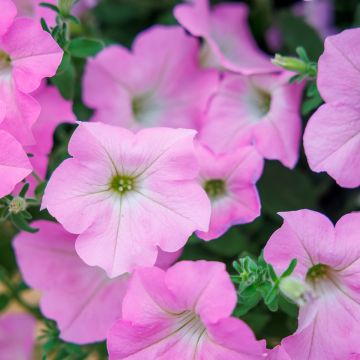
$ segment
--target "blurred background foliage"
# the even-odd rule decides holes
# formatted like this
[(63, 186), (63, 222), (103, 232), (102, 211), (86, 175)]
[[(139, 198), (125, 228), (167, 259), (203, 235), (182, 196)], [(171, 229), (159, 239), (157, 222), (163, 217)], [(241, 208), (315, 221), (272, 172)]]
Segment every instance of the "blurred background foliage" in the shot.
[[(204, 242), (192, 236), (183, 253), (182, 259), (203, 259), (223, 261), (227, 264), (229, 272), (234, 273), (231, 263), (241, 255), (258, 256), (272, 232), (280, 226), (281, 220), (276, 212), (308, 208), (323, 212), (335, 221), (348, 212), (360, 209), (360, 190), (341, 189), (331, 178), (324, 174), (316, 174), (310, 171), (302, 148), (300, 160), (294, 170), (289, 170), (277, 162), (267, 161), (263, 175), (258, 184), (262, 206), (262, 215), (251, 224), (233, 227), (222, 238), (209, 242)], [(173, 0), (102, 0), (99, 4), (82, 18), (82, 24), (73, 26), (72, 33), (99, 38), (106, 43), (119, 43), (129, 48), (135, 36), (144, 29), (155, 24), (176, 24), (172, 13), (173, 7), (181, 1)], [(312, 61), (316, 61), (323, 50), (323, 42), (319, 34), (301, 17), (295, 15), (289, 8), (297, 1), (273, 0), (246, 0), (250, 10), (249, 22), (254, 35), (260, 47), (271, 55), (271, 52), (266, 42), (266, 33), (271, 26), (277, 24), (283, 37), (282, 47), (276, 51), (284, 55), (295, 55), (295, 48), (303, 45)], [(261, 302), (243, 318), (250, 324), (259, 338), (267, 338), (270, 345), (276, 343), (283, 337), (294, 331), (296, 325), (297, 307), (282, 299), (280, 303), (280, 311), (272, 314)], [(72, 71), (57, 80), (57, 86), (63, 89), (63, 95), (74, 100), (74, 110), (79, 120), (88, 120), (92, 112), (83, 105), (81, 99), (81, 77), (85, 60), (76, 58)], [(339, 30), (360, 25), (360, 0), (335, 0), (334, 5), (334, 16), (335, 26)], [(10, 276), (16, 272), (16, 264), (11, 245), (11, 240), (16, 231), (10, 223), (4, 223), (0, 229), (0, 263)], [(62, 124), (55, 133), (55, 145), (51, 155), (48, 174), (67, 156), (67, 143), (74, 127)], [(48, 214), (33, 209), (33, 218), (49, 218)], [(310, 114), (303, 117), (304, 127)], [(214, 4), (222, 1), (213, 1)]]

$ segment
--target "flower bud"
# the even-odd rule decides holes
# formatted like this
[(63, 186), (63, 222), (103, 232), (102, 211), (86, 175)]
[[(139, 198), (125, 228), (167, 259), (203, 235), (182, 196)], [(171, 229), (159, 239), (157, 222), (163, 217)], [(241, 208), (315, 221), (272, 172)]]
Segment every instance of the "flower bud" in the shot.
[(16, 198), (12, 199), (8, 206), (8, 209), (10, 213), (18, 214), (19, 213), (26, 210), (27, 206), (26, 200), (24, 198), (20, 197), (14, 197)]
[(280, 283), (279, 288), (282, 294), (290, 300), (299, 306), (303, 306), (312, 301), (315, 297), (314, 291), (312, 289), (307, 283), (295, 277), (290, 276), (283, 279), (281, 279)]
[(298, 58), (292, 57), (287, 57), (276, 54), (274, 59), (271, 60), (273, 64), (281, 67), (285, 69), (299, 73), (305, 73), (309, 71), (308, 64), (307, 64), (302, 60)]

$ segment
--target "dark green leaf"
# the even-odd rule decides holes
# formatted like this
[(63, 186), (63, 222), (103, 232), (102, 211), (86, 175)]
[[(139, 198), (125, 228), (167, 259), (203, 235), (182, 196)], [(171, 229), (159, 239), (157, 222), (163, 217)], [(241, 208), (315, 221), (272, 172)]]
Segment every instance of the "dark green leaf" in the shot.
[(96, 39), (82, 38), (77, 38), (73, 40), (68, 44), (67, 49), (72, 56), (82, 58), (86, 58), (90, 56), (94, 56), (95, 55), (104, 48), (104, 43), (101, 41)]
[(274, 162), (267, 162), (264, 173), (258, 184), (260, 195), (262, 201), (263, 211), (270, 216), (278, 218), (276, 213), (280, 211), (286, 211), (295, 210), (302, 208), (316, 209), (316, 202), (317, 196), (315, 186), (312, 184), (311, 179), (300, 171), (295, 169), (291, 170), (286, 168), (278, 163)]
[(278, 20), (279, 25), (283, 38), (284, 42), (289, 52), (296, 53), (296, 49), (300, 46), (304, 47), (307, 51), (307, 53), (311, 60), (316, 61), (323, 51), (323, 42), (316, 30), (313, 29), (303, 18), (296, 16), (290, 11), (284, 11), (279, 14)]
[(25, 197), (30, 185), (28, 184), (30, 183), (26, 183), (22, 188), (19, 194), (19, 198), (20, 197), (24, 198)]
[(51, 33), (51, 32), (44, 18), (41, 18), (40, 21), (42, 27), (44, 31), (49, 32), (47, 33)]
[(56, 6), (50, 3), (42, 2), (38, 5), (40, 6), (51, 9), (52, 10), (56, 12), (57, 13), (59, 13), (59, 8)]
[(72, 99), (74, 96), (74, 91), (76, 74), (74, 66), (70, 64), (65, 71), (56, 74), (51, 80), (53, 84), (57, 87), (62, 95), (65, 99)]
[(14, 214), (13, 212), (11, 215), (10, 213), (10, 218), (13, 223), (19, 230), (23, 230), (27, 232), (34, 233), (35, 233), (39, 230), (38, 229), (32, 228), (27, 222), (24, 217), (22, 213)]

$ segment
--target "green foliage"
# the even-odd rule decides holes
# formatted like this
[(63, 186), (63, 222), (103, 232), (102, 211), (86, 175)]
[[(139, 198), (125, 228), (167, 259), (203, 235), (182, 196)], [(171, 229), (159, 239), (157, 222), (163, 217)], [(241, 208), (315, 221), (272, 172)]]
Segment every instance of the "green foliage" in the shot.
[(285, 278), (291, 275), (296, 266), (297, 260), (293, 259), (286, 270), (278, 277), (275, 272), (271, 264), (266, 264), (262, 253), (258, 258), (257, 262), (248, 256), (243, 257), (238, 260), (233, 262), (233, 266), (237, 273), (231, 277), (233, 282), (237, 286), (238, 302), (234, 315), (240, 317), (246, 314), (261, 301), (262, 299), (270, 311), (278, 311), (280, 293), (279, 289), (280, 281)]
[(39, 205), (39, 200), (32, 198), (26, 198), (26, 194), (29, 188), (29, 184), (25, 183), (18, 196), (8, 195), (5, 197), (0, 199), (0, 223), (10, 220), (17, 229), (32, 233), (37, 232), (37, 229), (33, 228), (29, 225), (29, 220), (31, 222), (32, 216), (28, 209), (30, 207)]
[(75, 57), (84, 58), (90, 57), (95, 55), (104, 48), (104, 43), (101, 41), (96, 39), (84, 38), (77, 38), (75, 39), (70, 41), (67, 46), (67, 49), (71, 56)]

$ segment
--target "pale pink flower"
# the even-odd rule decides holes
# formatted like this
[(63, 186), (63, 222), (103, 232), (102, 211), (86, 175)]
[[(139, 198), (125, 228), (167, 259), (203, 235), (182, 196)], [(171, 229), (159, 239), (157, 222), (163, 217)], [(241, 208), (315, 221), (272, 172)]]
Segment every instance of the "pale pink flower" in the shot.
[(47, 317), (56, 321), (60, 330), (60, 336), (63, 340), (81, 344), (104, 340), (108, 329), (117, 318), (121, 316), (121, 308), (128, 281), (128, 275), (123, 275), (114, 279), (107, 278), (106, 274), (101, 268), (87, 266), (77, 255), (75, 249), (75, 236), (66, 232), (59, 224), (48, 221), (41, 220), (32, 222), (32, 226), (40, 230), (34, 234), (23, 232), (15, 237), (14, 246), (19, 267), (25, 282), (30, 286), (42, 292), (40, 307), (43, 314)]
[(205, 232), (197, 231), (196, 234), (201, 238), (205, 240), (209, 240), (217, 238), (224, 234), (232, 225), (248, 223), (252, 221), (260, 215), (260, 202), (257, 190), (255, 184), (260, 177), (263, 169), (263, 159), (255, 149), (256, 148), (250, 146), (242, 147), (233, 152), (219, 155), (215, 155), (206, 147), (199, 145), (196, 148), (196, 154), (200, 167), (199, 182), (203, 187), (211, 200), (212, 210), (209, 231)]
[(197, 61), (199, 46), (197, 41), (186, 34), (182, 28), (174, 26), (170, 27), (155, 26), (138, 35), (132, 47), (132, 51), (118, 45), (110, 46), (97, 55), (94, 59), (89, 59), (84, 78), (84, 102), (96, 111), (93, 120), (134, 129), (158, 126), (189, 128), (199, 129), (201, 125), (208, 100), (217, 87), (218, 81), (218, 75), (216, 71), (199, 69)]
[(359, 352), (360, 348), (358, 337), (360, 330), (360, 238), (359, 227), (360, 213), (353, 213), (343, 216), (337, 223), (335, 227), (328, 218), (321, 214), (310, 210), (301, 210), (279, 214), (285, 219), (283, 226), (272, 235), (264, 250), (265, 259), (274, 266), (277, 273), (281, 274), (292, 259), (296, 258), (298, 262), (293, 274), (309, 285), (314, 293), (315, 298), (300, 308), (299, 325), (296, 332), (282, 341), (282, 346), (292, 360), (308, 360), (328, 359), (341, 360), (348, 359), (351, 353)]
[(28, 175), (32, 172), (32, 167), (26, 153), (20, 144), (15, 140), (13, 136), (2, 130), (0, 130), (0, 145), (1, 149), (0, 154), (0, 199), (12, 192), (16, 185)]
[(3, 360), (33, 360), (33, 348), (35, 341), (35, 319), (28, 314), (18, 313), (13, 313), (9, 314), (3, 315), (0, 318), (0, 358)]
[(200, 261), (195, 262), (186, 261), (176, 264), (165, 272), (157, 268), (143, 268), (135, 271), (129, 283), (129, 287), (123, 302), (122, 317), (110, 328), (107, 341), (110, 360), (124, 359), (159, 360), (177, 359), (188, 360), (208, 360), (223, 359), (230, 360), (241, 359), (246, 360), (263, 358), (266, 352), (264, 341), (256, 341), (255, 337), (250, 328), (241, 320), (231, 317), (232, 312), (236, 304), (236, 292), (223, 263)]
[(272, 74), (247, 76), (238, 74), (225, 74), (217, 92), (209, 105), (206, 122), (200, 134), (200, 139), (217, 153), (230, 151), (244, 145), (253, 144), (264, 158), (279, 160), (286, 166), (291, 168), (295, 166), (299, 155), (299, 146), (301, 134), (301, 119), (299, 111), (302, 89), (302, 84), (289, 84), (290, 73), (286, 72), (280, 74)]
[(204, 39), (204, 44), (201, 55), (200, 62), (207, 67), (215, 67), (222, 70), (228, 70), (245, 74), (264, 73), (277, 71), (270, 61), (270, 58), (259, 50), (252, 36), (247, 22), (248, 14), (248, 7), (244, 4), (227, 3), (218, 5), (211, 9), (208, 0), (195, 0), (189, 4), (182, 4), (175, 7), (174, 14), (180, 24), (193, 35)]
[[(9, 132), (19, 141), (24, 145), (29, 145), (35, 143), (31, 130), (32, 125), (34, 124), (40, 112), (40, 106), (30, 94), (39, 87), (42, 79), (53, 76), (56, 72), (57, 68), (61, 61), (62, 57), (62, 51), (50, 34), (42, 30), (41, 25), (32, 19), (24, 18), (18, 18), (14, 20), (14, 15), (13, 11), (6, 11), (0, 18), (0, 128)], [(9, 4), (7, 0), (4, 4)]]
[(0, 23), (0, 36), (4, 34), (8, 29), (11, 25), (17, 13), (17, 10), (14, 4), (11, 0), (2, 0), (1, 2)]
[(311, 170), (318, 172), (325, 171), (336, 180), (340, 186), (352, 188), (360, 185), (360, 174), (357, 170), (360, 166), (360, 94), (358, 84), (360, 80), (360, 45), (358, 40), (360, 35), (360, 29), (351, 29), (334, 36), (328, 37), (325, 42), (325, 50), (318, 63), (318, 76), (317, 83), (319, 91), (326, 104), (322, 105), (310, 119), (306, 128), (304, 138), (304, 147)]
[(210, 204), (205, 192), (196, 181), (199, 169), (194, 153), (193, 142), (195, 131), (191, 130), (162, 128), (144, 129), (135, 134), (123, 128), (100, 123), (81, 123), (74, 133), (69, 144), (69, 153), (73, 158), (65, 160), (54, 172), (50, 179), (44, 194), (43, 205), (70, 232), (80, 234), (76, 242), (76, 249), (81, 258), (90, 265), (97, 265), (105, 269), (109, 276), (113, 277), (132, 270), (138, 265), (149, 266), (154, 265), (157, 255), (157, 246), (168, 252), (174, 252), (182, 248), (193, 231), (198, 230), (207, 231), (210, 217)]
[[(80, 344), (104, 340), (109, 328), (121, 314), (122, 302), (127, 286), (129, 274), (125, 274), (114, 279), (107, 278), (106, 274), (101, 268), (87, 266), (77, 255), (75, 249), (76, 236), (65, 231), (60, 224), (48, 221), (40, 220), (31, 224), (40, 231), (34, 234), (22, 232), (15, 238), (14, 245), (17, 261), (23, 277), (28, 285), (42, 292), (40, 307), (45, 316), (56, 321), (60, 330), (60, 336), (63, 340)], [(179, 253), (166, 253), (159, 250), (159, 256), (155, 265), (166, 269), (177, 259)]]

